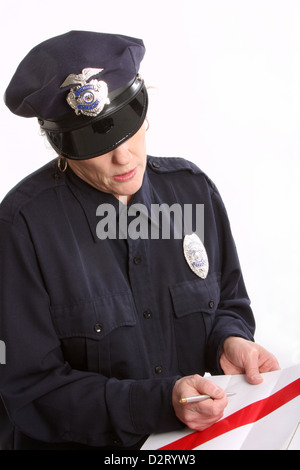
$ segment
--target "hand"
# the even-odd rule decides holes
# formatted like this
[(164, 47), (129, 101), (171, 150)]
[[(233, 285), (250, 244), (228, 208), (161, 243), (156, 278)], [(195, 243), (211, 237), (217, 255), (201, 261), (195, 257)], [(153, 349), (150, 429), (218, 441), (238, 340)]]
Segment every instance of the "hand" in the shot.
[(246, 377), (249, 383), (254, 384), (262, 383), (263, 379), (260, 373), (267, 372), (280, 369), (277, 359), (269, 352), (257, 344), (239, 337), (228, 337), (224, 342), (220, 358), (220, 365), (225, 374), (246, 374)]
[[(198, 431), (202, 431), (213, 424), (217, 421), (222, 418), (227, 402), (226, 392), (212, 382), (196, 374), (191, 376), (184, 377), (178, 380), (173, 387), (172, 398), (173, 406), (177, 417), (190, 428)], [(197, 395), (200, 394), (205, 394), (211, 396), (211, 398), (201, 402), (191, 403), (179, 403), (180, 398)]]

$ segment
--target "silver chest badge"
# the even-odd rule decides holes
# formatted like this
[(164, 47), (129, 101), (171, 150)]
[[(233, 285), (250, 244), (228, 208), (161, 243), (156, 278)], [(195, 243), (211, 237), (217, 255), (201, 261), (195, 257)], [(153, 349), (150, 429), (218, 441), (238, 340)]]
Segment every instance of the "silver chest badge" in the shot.
[(78, 84), (77, 86), (71, 88), (67, 96), (67, 102), (75, 111), (76, 115), (83, 114), (89, 116), (96, 116), (103, 110), (104, 106), (110, 102), (108, 98), (108, 88), (106, 82), (94, 79), (89, 82), (88, 81), (91, 77), (99, 73), (104, 69), (90, 68), (83, 69), (81, 74), (70, 74), (59, 88), (65, 87), (69, 85)]
[(209, 268), (209, 264), (207, 254), (204, 246), (197, 234), (193, 233), (193, 234), (185, 236), (183, 242), (183, 249), (185, 258), (189, 266), (194, 273), (200, 278), (205, 279), (207, 276)]

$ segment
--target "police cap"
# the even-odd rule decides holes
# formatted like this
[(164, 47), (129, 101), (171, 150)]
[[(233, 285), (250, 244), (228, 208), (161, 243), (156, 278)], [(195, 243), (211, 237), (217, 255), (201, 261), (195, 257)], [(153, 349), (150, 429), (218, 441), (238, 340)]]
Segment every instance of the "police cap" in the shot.
[(84, 31), (72, 31), (47, 40), (32, 49), (19, 65), (5, 93), (5, 103), (12, 112), (20, 116), (37, 118), (50, 143), (59, 155), (73, 159), (86, 159), (101, 155), (112, 150), (136, 133), (145, 120), (148, 103), (147, 93), (144, 82), (138, 73), (140, 64), (145, 54), (145, 48), (142, 40), (122, 35)]

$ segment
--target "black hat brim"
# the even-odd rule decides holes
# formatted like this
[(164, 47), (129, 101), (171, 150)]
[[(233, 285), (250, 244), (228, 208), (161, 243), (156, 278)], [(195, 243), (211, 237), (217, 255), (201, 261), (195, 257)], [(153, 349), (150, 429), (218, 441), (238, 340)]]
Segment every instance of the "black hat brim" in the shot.
[(140, 88), (133, 98), (120, 105), (111, 108), (110, 112), (106, 113), (101, 117), (91, 121), (86, 125), (78, 128), (49, 130), (46, 122), (41, 126), (45, 131), (47, 137), (50, 143), (57, 153), (64, 157), (76, 160), (88, 159), (108, 153), (120, 145), (134, 135), (140, 128), (145, 121), (148, 105), (148, 97), (145, 85), (142, 83)]

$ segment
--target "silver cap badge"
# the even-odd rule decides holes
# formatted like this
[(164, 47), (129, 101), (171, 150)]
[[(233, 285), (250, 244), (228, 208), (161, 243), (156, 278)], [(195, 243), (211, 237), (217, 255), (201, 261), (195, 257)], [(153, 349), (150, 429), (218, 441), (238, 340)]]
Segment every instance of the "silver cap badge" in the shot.
[(76, 115), (83, 114), (89, 116), (97, 116), (103, 109), (105, 105), (110, 103), (108, 96), (108, 88), (106, 82), (94, 79), (89, 82), (88, 81), (91, 77), (99, 73), (104, 69), (90, 68), (83, 69), (81, 74), (70, 74), (59, 88), (65, 87), (69, 85), (78, 84), (76, 87), (71, 88), (67, 96), (67, 102), (75, 111)]
[(200, 278), (205, 279), (207, 276), (209, 268), (209, 264), (207, 254), (204, 246), (197, 234), (193, 233), (184, 237), (183, 244), (183, 249), (185, 258), (189, 266), (194, 273)]

